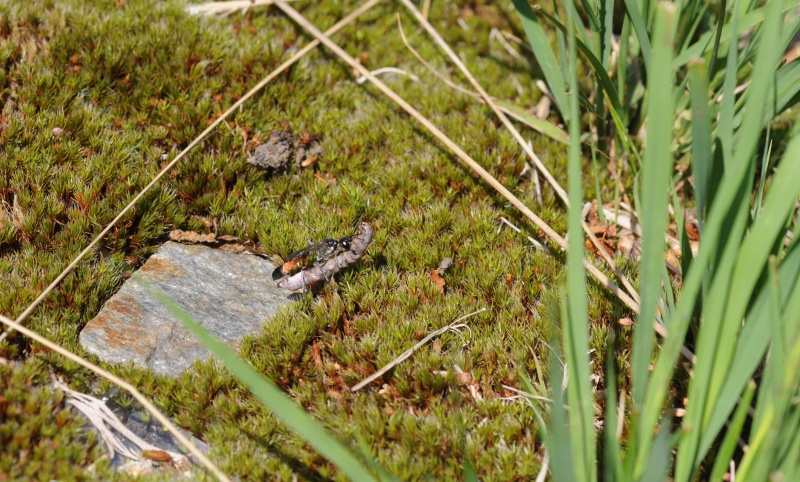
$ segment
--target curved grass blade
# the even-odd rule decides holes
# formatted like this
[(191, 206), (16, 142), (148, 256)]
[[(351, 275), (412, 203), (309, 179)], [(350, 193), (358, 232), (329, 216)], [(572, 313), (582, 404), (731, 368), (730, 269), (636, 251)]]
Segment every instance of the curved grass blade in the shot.
[(708, 85), (703, 60), (698, 60), (689, 66), (689, 80), (692, 117), (692, 158), (691, 162), (694, 179), (694, 189), (697, 208), (698, 230), (702, 233), (708, 199), (709, 184), (712, 177), (713, 166), (712, 147), (711, 120), (708, 105)]
[(724, 19), (727, 6), (727, 0), (721, 0), (718, 11), (716, 34), (714, 37), (714, 42), (710, 59), (708, 66), (707, 77), (711, 77), (713, 75), (714, 69), (718, 54), (723, 31), (725, 24)]
[(550, 121), (537, 118), (526, 111), (522, 108), (510, 102), (499, 100), (495, 100), (496, 104), (504, 109), (505, 113), (544, 135), (554, 140), (563, 144), (569, 145), (569, 138), (568, 134)]
[[(577, 47), (591, 65), (593, 72), (596, 76), (603, 90), (605, 96), (608, 100), (612, 107), (620, 113), (627, 112), (622, 108), (616, 88), (607, 73), (604, 66), (587, 45), (580, 41), (577, 41)], [(539, 10), (535, 14), (540, 15), (552, 23), (553, 25), (564, 33), (568, 32), (564, 25), (546, 12)], [(625, 123), (628, 119), (623, 119)]]
[[(667, 227), (667, 210), (673, 162), (672, 153), (672, 129), (674, 108), (672, 95), (652, 96), (648, 110), (647, 143), (642, 168), (642, 189), (640, 217), (643, 231), (640, 281), (641, 303), (637, 327), (634, 333), (632, 369), (633, 373), (633, 397), (635, 406), (642, 406), (648, 378), (654, 335), (653, 322), (656, 318), (656, 307), (662, 291), (661, 276), (664, 264), (664, 233)], [(672, 92), (673, 73), (671, 69), (672, 43), (675, 30), (677, 10), (660, 4), (657, 11), (655, 36), (653, 72), (648, 81), (648, 91), (653, 92)]]
[(650, 41), (645, 24), (635, 0), (624, 0), (627, 16), (630, 20), (635, 31), (640, 45), (640, 49), (645, 65), (646, 72), (650, 72), (652, 54), (652, 50)]
[(512, 0), (519, 15), (534, 55), (541, 68), (556, 104), (564, 119), (568, 120), (569, 116), (565, 82), (557, 59), (537, 18), (527, 0)]

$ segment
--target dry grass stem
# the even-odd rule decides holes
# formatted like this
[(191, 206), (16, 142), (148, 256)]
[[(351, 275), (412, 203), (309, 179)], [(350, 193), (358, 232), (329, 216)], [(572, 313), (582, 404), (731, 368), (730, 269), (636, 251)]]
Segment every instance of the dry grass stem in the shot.
[(532, 394), (516, 388), (503, 384), (502, 388), (517, 394), (517, 395), (510, 397), (504, 397), (500, 399), (505, 400), (515, 400), (521, 398), (541, 401), (550, 403), (554, 403), (552, 399)]
[(431, 333), (419, 342), (373, 374), (351, 388), (351, 392), (355, 392), (367, 385), (410, 357), (417, 350), (435, 338), (448, 331), (453, 331), (458, 332), (458, 329), (468, 327), (460, 322), (486, 310), (486, 307), (482, 309), (461, 317), (450, 324)]
[[(489, 40), (496, 40), (506, 51), (510, 55), (515, 59), (519, 60), (523, 57), (516, 51), (504, 37), (502, 33), (496, 28), (492, 28), (489, 35)], [(427, 15), (425, 18), (427, 19)]]
[[(74, 268), (94, 247), (155, 184), (186, 155), (215, 129), (218, 125), (222, 123), (237, 109), (281, 73), (313, 49), (319, 45), (319, 41), (312, 41), (269, 74), (228, 109), (207, 128), (154, 177), (152, 181), (141, 190), (133, 199), (73, 260), (49, 286), (17, 317), (16, 322), (21, 324), (45, 298)], [(326, 31), (327, 36), (335, 33), (382, 0), (369, 0)], [(13, 330), (8, 328), (0, 337), (0, 341), (4, 340)]]
[(109, 372), (30, 330), (18, 323), (0, 314), (0, 322), (19, 332), (49, 349), (58, 353), (104, 378), (130, 393), (141, 405), (173, 435), (213, 474), (221, 481), (229, 481), (228, 477), (223, 473), (175, 427), (173, 423), (165, 416), (142, 394), (133, 386)]
[(541, 469), (534, 482), (545, 482), (546, 478), (549, 468), (549, 451), (545, 450)]
[[(529, 236), (525, 236), (535, 247), (544, 251), (550, 254), (551, 252), (547, 247), (535, 239)], [(523, 234), (519, 228), (504, 217), (500, 217), (500, 221), (508, 226), (512, 229), (519, 234)]]

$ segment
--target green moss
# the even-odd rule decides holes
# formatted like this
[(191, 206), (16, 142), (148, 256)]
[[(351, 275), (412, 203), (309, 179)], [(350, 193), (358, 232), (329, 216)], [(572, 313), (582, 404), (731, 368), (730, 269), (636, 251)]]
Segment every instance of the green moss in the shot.
[[(562, 281), (563, 257), (543, 254), (510, 230), (498, 230), (498, 217), (505, 216), (542, 240), (542, 235), (373, 87), (356, 85), (350, 70), (326, 52), (318, 49), (278, 78), (200, 145), (136, 205), (29, 319), (27, 326), (82, 354), (76, 335), (120, 285), (165, 239), (169, 229), (209, 229), (260, 243), (265, 252), (285, 254), (310, 239), (346, 235), (360, 214), (377, 228), (367, 255), (314, 298), (294, 304), (266, 323), (261, 334), (243, 343), (242, 356), (277, 383), (332, 432), (352, 446), (357, 433), (379, 462), (402, 479), (459, 478), (464, 458), (472, 460), (483, 480), (530, 479), (540, 468), (538, 428), (531, 409), (524, 402), (502, 402), (504, 384), (520, 387), (517, 368), (541, 382), (536, 366), (545, 366), (548, 312), (540, 304)], [(309, 39), (275, 10), (254, 9), (245, 16), (206, 19), (187, 16), (181, 2), (134, 1), (87, 4), (75, 0), (0, 6), (0, 94), (3, 106), (0, 146), (0, 312), (16, 317), (156, 173), (227, 107)], [(332, 466), (285, 429), (228, 374), (207, 361), (176, 380), (159, 378), (134, 367), (109, 367), (136, 385), (180, 424), (212, 445), (212, 458), (229, 475), (245, 479), (340, 478)], [(6, 411), (0, 414), (0, 475), (18, 476), (40, 467), (44, 478), (88, 477), (88, 467), (103, 451), (92, 437), (77, 431), (58, 394), (29, 389), (29, 378), (46, 384), (48, 369), (66, 377), (73, 388), (100, 395), (108, 384), (17, 335), (0, 346), (0, 356), (28, 361), (0, 368)], [(384, 79), (529, 205), (537, 206), (520, 151), (484, 106), (438, 83), (405, 49), (397, 32), (393, 6), (385, 3), (334, 38), (369, 68), (397, 66), (421, 76), (420, 84), (401, 76)], [(539, 100), (526, 61), (513, 59), (487, 35), (492, 27), (517, 29), (503, 10), (492, 6), (434, 2), (430, 18), (495, 96), (530, 106)], [(324, 153), (313, 167), (268, 175), (245, 163), (248, 151), (278, 127), (318, 142)], [(471, 330), (442, 336), (357, 395), (346, 390), (432, 331), (482, 306), (488, 310), (465, 321)], [(590, 282), (591, 319), (601, 324), (613, 323), (628, 312)], [(305, 1), (295, 6), (320, 27), (328, 26), (356, 6), (353, 1), (320, 6)], [(565, 179), (564, 147), (528, 131), (540, 156), (557, 178)], [(437, 50), (401, 12), (410, 41), (436, 66), (448, 67)], [(474, 375), (485, 400), (479, 403), (452, 377), (432, 374), (456, 365)], [(537, 213), (562, 233), (566, 215), (549, 188)], [(428, 276), (444, 257), (454, 257), (443, 295)], [(590, 335), (599, 357), (604, 353), (605, 328), (599, 325)], [(38, 447), (59, 445), (55, 461)], [(30, 448), (23, 462), (17, 443)], [(52, 430), (66, 419), (71, 430)], [(457, 17), (463, 17), (470, 30), (457, 26)]]

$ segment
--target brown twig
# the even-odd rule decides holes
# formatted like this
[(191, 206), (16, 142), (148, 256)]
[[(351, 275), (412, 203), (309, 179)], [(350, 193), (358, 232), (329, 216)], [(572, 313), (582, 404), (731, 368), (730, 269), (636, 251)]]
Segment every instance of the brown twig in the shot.
[(302, 271), (288, 278), (282, 280), (277, 284), (281, 288), (287, 289), (295, 291), (303, 289), (304, 291), (307, 287), (325, 280), (329, 280), (337, 273), (346, 267), (354, 263), (364, 255), (373, 238), (373, 229), (371, 225), (365, 222), (360, 223), (358, 232), (351, 240), (349, 249), (328, 260), (324, 263)]

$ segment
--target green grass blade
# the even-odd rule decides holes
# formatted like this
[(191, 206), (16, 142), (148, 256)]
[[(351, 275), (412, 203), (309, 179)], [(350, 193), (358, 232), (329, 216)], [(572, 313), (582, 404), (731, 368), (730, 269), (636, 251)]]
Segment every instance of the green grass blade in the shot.
[(624, 1), (626, 9), (627, 18), (630, 19), (640, 45), (641, 54), (645, 64), (645, 69), (649, 74), (651, 65), (652, 51), (650, 40), (643, 20), (637, 4), (635, 0), (626, 0)]
[(519, 106), (509, 102), (501, 100), (495, 100), (496, 104), (504, 109), (510, 116), (527, 125), (538, 132), (562, 144), (569, 145), (569, 137), (567, 133), (547, 119), (540, 119), (532, 115)]
[(577, 60), (576, 39), (572, 26), (576, 18), (571, 10), (567, 9), (568, 26), (567, 33), (569, 63), (571, 67), (568, 79), (570, 87), (569, 105), (570, 113), (569, 129), (570, 137), (568, 193), (571, 200), (568, 223), (570, 236), (567, 261), (568, 313), (564, 323), (565, 353), (569, 375), (568, 392), (569, 415), (575, 471), (578, 480), (591, 481), (597, 480), (596, 449), (594, 422), (594, 401), (589, 376), (588, 304), (586, 298), (586, 277), (583, 263), (584, 247), (581, 224), (582, 198), (582, 170), (580, 136), (580, 118), (578, 110)]
[[(617, 62), (617, 91), (623, 105), (630, 109), (631, 103), (626, 101), (629, 93), (633, 89), (626, 89), (627, 85), (627, 62)], [(622, 31), (619, 42), (619, 58), (627, 58), (629, 46), (629, 38), (631, 26), (630, 19), (626, 17), (623, 21)], [(630, 118), (630, 112), (627, 110), (619, 114), (626, 118)]]
[[(600, 84), (607, 99), (613, 108), (622, 113), (627, 112), (622, 109), (618, 94), (614, 85), (603, 65), (586, 44), (577, 40), (577, 47), (591, 65), (592, 69)], [(540, 10), (536, 13), (548, 20), (557, 28), (562, 32), (567, 33), (566, 27), (553, 17), (546, 12)]]
[(753, 211), (753, 219), (759, 218), (758, 217), (762, 207), (764, 188), (768, 174), (767, 169), (770, 156), (772, 149), (772, 143), (770, 139), (770, 126), (768, 126), (766, 135), (767, 147), (762, 154), (762, 159), (757, 191)]
[[(642, 189), (640, 217), (642, 225), (642, 250), (640, 279), (641, 307), (634, 334), (632, 367), (633, 377), (633, 397), (635, 406), (641, 407), (647, 384), (654, 337), (653, 323), (661, 290), (661, 276), (664, 260), (664, 235), (667, 225), (667, 206), (669, 202), (668, 190), (670, 185), (673, 161), (672, 154), (672, 128), (674, 107), (672, 94), (653, 97), (648, 110), (647, 144), (642, 165)], [(677, 13), (674, 7), (660, 5), (656, 20), (653, 73), (649, 78), (648, 90), (652, 92), (672, 92), (673, 73), (671, 69), (672, 45)]]
[(660, 427), (650, 450), (648, 454), (649, 460), (642, 475), (638, 480), (645, 481), (666, 481), (669, 470), (671, 455), (669, 422), (665, 421)]
[(609, 61), (611, 54), (611, 40), (613, 33), (614, 1), (612, 0), (601, 0), (600, 4), (601, 6), (600, 15), (603, 20), (601, 27), (601, 52), (600, 50), (602, 65), (609, 66)]
[[(727, 62), (722, 90), (723, 97), (720, 108), (719, 121), (717, 127), (717, 134), (720, 140), (724, 150), (723, 159), (726, 163), (726, 168), (733, 160), (732, 152), (733, 146), (733, 137), (734, 131), (733, 124), (734, 120), (735, 90), (737, 81), (736, 76), (737, 70), (736, 66), (739, 53), (737, 42), (729, 41), (728, 43), (729, 47), (728, 51)], [(731, 30), (731, 34), (734, 39), (737, 38), (739, 31), (737, 28), (738, 16), (737, 14), (739, 2), (735, 0), (734, 5), (734, 12)]]
[(568, 104), (566, 90), (566, 86), (559, 63), (535, 14), (527, 0), (512, 0), (518, 13), (530, 45), (541, 68), (557, 107), (565, 120), (569, 120), (567, 108)]
[(618, 421), (618, 403), (616, 378), (617, 374), (615, 363), (616, 352), (614, 331), (610, 331), (606, 345), (605, 378), (606, 395), (605, 400), (605, 418), (603, 426), (604, 438), (604, 449), (603, 480), (612, 481), (623, 480), (624, 471), (622, 457), (622, 446), (616, 432)]
[(698, 229), (702, 232), (708, 198), (709, 183), (712, 175), (714, 162), (712, 152), (711, 118), (708, 105), (708, 85), (703, 61), (699, 60), (689, 65), (689, 80), (692, 116), (692, 154), (691, 163), (694, 180), (694, 189), (697, 208)]
[(184, 310), (158, 290), (156, 286), (151, 285), (145, 287), (156, 298), (221, 361), (262, 401), (284, 424), (299, 435), (352, 480), (361, 481), (374, 481), (374, 477), (366, 470), (358, 459), (340, 442), (330, 435), (301, 408), (270, 381), (265, 379), (250, 365), (241, 359), (229, 348), (210, 334)]
[(756, 386), (752, 379), (747, 385), (744, 393), (719, 449), (715, 456), (716, 459), (713, 466), (709, 480), (722, 480), (723, 475), (728, 471), (729, 466), (729, 462), (735, 450), (745, 422), (747, 418), (748, 410), (754, 395)]
[(776, 76), (776, 80), (775, 91), (770, 91), (770, 96), (767, 101), (767, 110), (764, 118), (764, 122), (769, 122), (777, 115), (796, 104), (800, 99), (800, 59), (796, 59), (791, 62), (781, 67)]
[(717, 17), (717, 27), (715, 30), (714, 42), (710, 59), (708, 65), (707, 77), (712, 77), (714, 70), (718, 54), (722, 36), (725, 24), (724, 20), (727, 6), (727, 0), (721, 0), (719, 6)]
[[(563, 377), (563, 368), (559, 359), (559, 353), (556, 351), (550, 355), (551, 395), (553, 402), (549, 423), (550, 435), (545, 439), (550, 455), (550, 469), (553, 475), (553, 479), (558, 482), (568, 482), (578, 480), (576, 473), (575, 458), (569, 431), (567, 412), (564, 406), (565, 402), (561, 387), (561, 381)], [(561, 317), (562, 323), (567, 323), (566, 306), (561, 306), (562, 313)], [(559, 342), (554, 342), (552, 346), (557, 347)]]
[[(761, 362), (772, 336), (770, 330), (765, 330), (761, 321), (767, 319), (768, 291), (761, 291), (747, 315), (745, 323), (737, 342), (730, 373), (753, 374)], [(709, 449), (719, 431), (723, 427), (741, 392), (745, 388), (747, 381), (742, 381), (743, 377), (728, 377), (717, 399), (713, 414), (702, 437), (698, 452), (702, 454)], [(800, 314), (800, 250), (796, 247), (788, 252), (779, 269), (780, 283), (782, 290), (782, 302), (785, 307), (784, 319), (792, 320), (792, 313)], [(797, 306), (791, 306), (793, 301)]]

